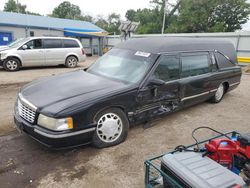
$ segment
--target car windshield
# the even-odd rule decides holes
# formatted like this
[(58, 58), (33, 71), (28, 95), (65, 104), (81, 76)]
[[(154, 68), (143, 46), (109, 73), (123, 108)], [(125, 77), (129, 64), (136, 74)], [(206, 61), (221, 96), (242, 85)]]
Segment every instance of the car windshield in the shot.
[(155, 60), (157, 56), (157, 55), (144, 52), (136, 51), (121, 49), (112, 49), (107, 53), (97, 60), (93, 65), (88, 68), (87, 72), (100, 75), (114, 79), (116, 79), (127, 82), (131, 83), (135, 83), (142, 79), (152, 64)]
[(12, 48), (18, 47), (30, 39), (26, 38), (21, 38), (19, 39), (18, 39), (12, 42), (8, 45), (11, 49)]

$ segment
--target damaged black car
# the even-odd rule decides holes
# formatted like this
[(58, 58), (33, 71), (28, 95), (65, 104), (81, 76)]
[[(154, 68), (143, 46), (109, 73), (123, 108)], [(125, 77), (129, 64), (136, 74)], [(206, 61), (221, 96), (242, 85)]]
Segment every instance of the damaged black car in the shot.
[(46, 146), (59, 148), (75, 146), (90, 143), (100, 148), (116, 145), (125, 140), (130, 126), (136, 124), (150, 121), (155, 118), (162, 116), (192, 105), (209, 100), (214, 103), (220, 102), (225, 94), (238, 86), (241, 78), (241, 69), (237, 64), (237, 57), (233, 44), (225, 40), (196, 39), (180, 38), (157, 37), (149, 38), (133, 39), (119, 44), (97, 60), (89, 68), (46, 78), (31, 82), (23, 87), (19, 92), (15, 106), (14, 120), (18, 128)]

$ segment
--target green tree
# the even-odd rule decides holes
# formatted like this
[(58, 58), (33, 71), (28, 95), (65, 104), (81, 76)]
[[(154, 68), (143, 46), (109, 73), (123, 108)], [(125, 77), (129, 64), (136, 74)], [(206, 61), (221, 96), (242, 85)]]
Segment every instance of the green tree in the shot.
[(241, 25), (247, 22), (250, 11), (250, 6), (246, 0), (185, 0), (180, 3), (180, 7), (178, 11), (179, 13), (176, 19), (170, 25), (166, 30), (166, 32), (174, 32), (178, 33), (182, 32), (184, 33), (207, 32), (232, 32), (236, 30), (241, 29)]
[(5, 3), (4, 10), (4, 11), (9, 12), (13, 12), (26, 13), (26, 5), (23, 5), (19, 3), (17, 4), (15, 0), (9, 0)]
[(98, 14), (97, 19), (95, 23), (97, 26), (107, 31), (109, 30), (107, 30), (108, 28), (108, 24), (107, 20), (102, 17), (104, 16), (99, 15)]
[(118, 28), (119, 28), (121, 22), (120, 19), (120, 15), (115, 13), (110, 13), (112, 14), (109, 14), (107, 19), (103, 18), (104, 17), (100, 15), (98, 16), (96, 21), (95, 24), (99, 27), (105, 30), (111, 34), (119, 34), (120, 32)]
[(41, 16), (39, 13), (31, 12), (30, 11), (26, 11), (26, 14), (34, 15)]
[(108, 15), (108, 20), (107, 18), (108, 23), (108, 27), (107, 31), (115, 34), (119, 34), (119, 32), (120, 32), (118, 28), (119, 28), (120, 24), (121, 24), (120, 15), (115, 13), (112, 13)]
[(137, 15), (137, 11), (133, 10), (134, 9), (129, 9), (129, 11), (128, 9), (125, 15), (125, 17), (128, 19), (126, 20), (134, 21), (138, 21)]
[(241, 25), (247, 22), (248, 20), (248, 16), (250, 13), (250, 4), (245, 0), (219, 0), (219, 2), (215, 9), (214, 14), (212, 17), (214, 21), (211, 31), (215, 30), (216, 32), (216, 27), (218, 27), (218, 23), (224, 27), (219, 30), (220, 31), (229, 32), (241, 29), (242, 27)]
[[(178, 6), (176, 6), (179, 2), (181, 0), (177, 0), (174, 4), (169, 4), (168, 1), (162, 0), (151, 0), (150, 3), (152, 8), (148, 9), (148, 8), (133, 10), (131, 9), (127, 11), (125, 16), (128, 20), (133, 21), (140, 22), (140, 24), (136, 32), (136, 33), (140, 34), (153, 33), (161, 33), (164, 7), (165, 7), (167, 15), (166, 16), (166, 23), (170, 22), (174, 13)], [(166, 1), (168, 3), (165, 5)]]
[(51, 16), (60, 18), (73, 19), (77, 19), (81, 18), (81, 11), (79, 6), (72, 4), (68, 1), (64, 1), (55, 8), (54, 9)]
[(89, 15), (82, 15), (78, 17), (79, 19), (79, 20), (83, 21), (92, 22), (93, 24), (94, 20), (93, 17)]

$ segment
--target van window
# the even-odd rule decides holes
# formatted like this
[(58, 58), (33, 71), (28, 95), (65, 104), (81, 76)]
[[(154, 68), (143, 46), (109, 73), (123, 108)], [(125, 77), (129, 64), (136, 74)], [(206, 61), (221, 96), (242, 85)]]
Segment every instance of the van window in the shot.
[(79, 47), (79, 45), (75, 40), (65, 39), (67, 40), (63, 40), (64, 44), (64, 48), (75, 48)]
[(44, 39), (44, 47), (47, 48), (62, 48), (62, 40), (60, 39)]
[(235, 65), (231, 63), (225, 56), (218, 52), (215, 53), (218, 63), (218, 67), (221, 68), (225, 68), (234, 66)]
[(40, 39), (34, 39), (36, 40), (32, 40), (26, 43), (25, 45), (27, 45), (27, 49), (41, 49), (42, 47), (42, 40)]
[(159, 64), (154, 73), (154, 76), (159, 79), (166, 81), (175, 80), (175, 79), (179, 79), (179, 57), (177, 56), (168, 56), (164, 55), (162, 56), (161, 56)]
[(182, 79), (183, 77), (194, 76), (204, 74), (210, 72), (210, 61), (209, 54), (207, 53), (183, 53), (181, 56), (182, 68), (181, 75)]

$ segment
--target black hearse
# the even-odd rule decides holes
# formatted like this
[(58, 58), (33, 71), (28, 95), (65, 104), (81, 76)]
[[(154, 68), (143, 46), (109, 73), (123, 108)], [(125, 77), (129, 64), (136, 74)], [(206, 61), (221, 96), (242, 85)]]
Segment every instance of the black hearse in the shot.
[(121, 43), (100, 58), (86, 70), (81, 70), (50, 77), (32, 82), (22, 88), (18, 96), (15, 108), (15, 120), (17, 127), (45, 145), (52, 147), (66, 147), (89, 143), (101, 148), (121, 143), (127, 137), (129, 126), (136, 123), (149, 121), (156, 117), (170, 113), (185, 107), (209, 100), (215, 103), (220, 102), (224, 94), (235, 88), (239, 85), (241, 77), (241, 70), (237, 63), (236, 51), (230, 42), (222, 40), (159, 37), (155, 38), (134, 39)]

